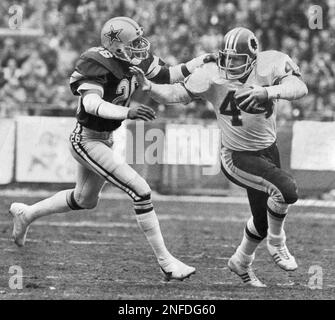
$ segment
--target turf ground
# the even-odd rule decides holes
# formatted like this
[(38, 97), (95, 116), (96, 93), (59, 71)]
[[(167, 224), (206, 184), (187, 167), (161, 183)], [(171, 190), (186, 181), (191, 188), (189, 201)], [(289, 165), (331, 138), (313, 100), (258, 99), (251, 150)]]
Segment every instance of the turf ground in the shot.
[[(259, 247), (254, 265), (255, 273), (269, 286), (264, 289), (247, 288), (241, 283), (239, 278), (227, 269), (226, 264), (239, 242), (249, 211), (246, 203), (227, 199), (224, 203), (217, 203), (217, 199), (199, 202), (199, 198), (183, 198), (181, 202), (175, 197), (154, 197), (154, 203), (161, 223), (161, 227), (167, 246), (176, 257), (197, 268), (197, 274), (182, 282), (164, 282), (151, 250), (144, 237), (138, 228), (129, 199), (121, 197), (114, 199), (103, 199), (95, 210), (56, 215), (36, 221), (31, 227), (28, 236), (28, 240), (24, 248), (17, 248), (11, 240), (11, 219), (8, 213), (9, 204), (16, 201), (31, 204), (42, 197), (3, 196), (0, 201), (0, 299), (192, 299), (335, 299), (335, 221), (334, 206), (319, 206), (309, 205), (292, 207), (286, 225), (289, 247), (296, 258), (300, 268), (292, 273), (287, 273), (275, 266), (268, 254), (264, 243)], [(10, 275), (8, 272), (11, 265), (20, 265), (23, 270), (23, 290), (10, 290), (8, 284)], [(313, 265), (321, 267), (323, 276), (322, 289), (312, 290), (308, 284), (312, 275), (308, 273)]]

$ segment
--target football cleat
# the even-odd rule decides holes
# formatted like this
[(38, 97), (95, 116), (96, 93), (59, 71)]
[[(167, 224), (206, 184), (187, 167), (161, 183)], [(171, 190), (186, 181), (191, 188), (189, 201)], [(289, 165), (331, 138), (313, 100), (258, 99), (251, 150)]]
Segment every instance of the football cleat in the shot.
[(285, 242), (279, 245), (274, 245), (270, 244), (269, 239), (267, 242), (267, 246), (268, 250), (274, 261), (279, 267), (286, 271), (292, 271), (297, 270), (298, 266), (294, 257), (290, 253), (285, 243)]
[(228, 266), (230, 270), (236, 274), (242, 279), (243, 283), (249, 286), (261, 288), (263, 288), (267, 286), (259, 280), (252, 269), (251, 265), (243, 265), (239, 260), (236, 255), (234, 255), (229, 259), (228, 264)]
[(174, 280), (178, 280), (182, 281), (187, 278), (188, 278), (192, 275), (195, 274), (196, 270), (195, 268), (187, 265), (175, 258), (173, 258), (170, 263), (169, 263), (163, 267), (164, 266), (160, 265), (161, 271), (164, 275), (164, 280), (167, 281)]
[(12, 234), (15, 244), (20, 247), (24, 246), (26, 240), (26, 236), (29, 228), (29, 223), (26, 221), (24, 213), (25, 208), (29, 206), (22, 203), (13, 203), (10, 208), (9, 212), (13, 217), (13, 232)]

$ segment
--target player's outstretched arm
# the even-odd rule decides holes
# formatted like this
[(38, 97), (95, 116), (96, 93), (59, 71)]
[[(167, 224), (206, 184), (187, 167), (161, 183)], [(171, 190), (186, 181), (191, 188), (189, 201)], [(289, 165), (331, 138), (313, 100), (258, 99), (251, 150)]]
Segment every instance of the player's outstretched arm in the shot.
[(136, 106), (128, 108), (108, 102), (102, 99), (100, 92), (95, 90), (88, 90), (83, 93), (83, 104), (86, 112), (102, 118), (109, 119), (117, 120), (134, 119), (138, 119), (146, 121), (154, 120), (156, 118), (154, 110), (149, 107), (145, 106)]
[(195, 69), (199, 67), (205, 63), (214, 62), (216, 61), (217, 57), (218, 56), (214, 53), (207, 53), (200, 56), (196, 57), (189, 61), (188, 62), (169, 67), (170, 79), (170, 84), (174, 83), (183, 81), (183, 80), (195, 71)]
[(268, 98), (271, 99), (278, 99), (295, 100), (303, 97), (308, 94), (308, 89), (306, 85), (301, 79), (301, 78), (294, 75), (289, 75), (281, 80), (281, 83), (278, 85), (274, 85), (266, 88), (268, 94)]
[(140, 68), (134, 66), (130, 68), (132, 72), (136, 77), (140, 87), (143, 91), (147, 91), (153, 99), (160, 103), (164, 104), (183, 103), (190, 103), (193, 99), (189, 94), (183, 85), (179, 83), (168, 85), (170, 84), (156, 84), (147, 79), (144, 73)]

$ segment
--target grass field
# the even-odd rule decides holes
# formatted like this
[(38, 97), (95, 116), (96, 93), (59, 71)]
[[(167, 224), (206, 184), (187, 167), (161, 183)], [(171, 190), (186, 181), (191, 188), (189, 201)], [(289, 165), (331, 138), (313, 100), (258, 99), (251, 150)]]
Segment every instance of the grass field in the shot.
[[(190, 200), (180, 201), (174, 197), (156, 199), (155, 206), (160, 219), (162, 231), (168, 247), (175, 256), (198, 269), (193, 277), (182, 282), (164, 282), (151, 250), (144, 237), (138, 228), (130, 202), (127, 198), (103, 199), (94, 211), (85, 211), (57, 215), (36, 221), (30, 229), (26, 246), (18, 249), (11, 240), (12, 223), (8, 211), (11, 202), (20, 201), (31, 204), (42, 197), (7, 197), (0, 198), (0, 299), (200, 299), (335, 299), (335, 216), (333, 207), (297, 206), (292, 208), (286, 223), (289, 247), (296, 257), (299, 267), (295, 273), (286, 273), (274, 265), (267, 251), (264, 242), (258, 249), (254, 265), (255, 273), (269, 286), (264, 289), (247, 288), (241, 283), (239, 278), (227, 269), (226, 264), (239, 242), (249, 211), (246, 203), (233, 203), (197, 202)], [(10, 275), (8, 272), (11, 265), (20, 265), (23, 270), (23, 290), (10, 290), (8, 284)], [(309, 274), (310, 266), (321, 266), (323, 273), (322, 289), (312, 290), (308, 285), (311, 274)]]

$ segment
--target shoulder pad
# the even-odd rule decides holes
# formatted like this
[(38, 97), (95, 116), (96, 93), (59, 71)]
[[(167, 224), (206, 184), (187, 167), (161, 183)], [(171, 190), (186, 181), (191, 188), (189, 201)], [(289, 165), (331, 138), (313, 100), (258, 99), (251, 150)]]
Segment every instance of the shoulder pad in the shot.
[(218, 76), (219, 75), (219, 71), (216, 63), (212, 62), (204, 64), (203, 65), (199, 67), (189, 76), (184, 80), (184, 84), (186, 89), (192, 93), (192, 94), (197, 95), (207, 92), (212, 84)]
[[(99, 72), (112, 73), (116, 78), (121, 79), (124, 77), (124, 71), (122, 68), (120, 61), (114, 58), (114, 56), (107, 50), (102, 47), (93, 47), (83, 53), (80, 57), (78, 64), (80, 63), (83, 71), (85, 72), (86, 68), (88, 71), (99, 70)], [(102, 70), (107, 70), (107, 72)], [(87, 68), (86, 66), (87, 63)]]
[(292, 60), (287, 54), (274, 50), (260, 52), (257, 58), (257, 64), (256, 66), (257, 74), (263, 77), (271, 77), (273, 84), (278, 83), (285, 77), (289, 75), (301, 76), (299, 68)]

